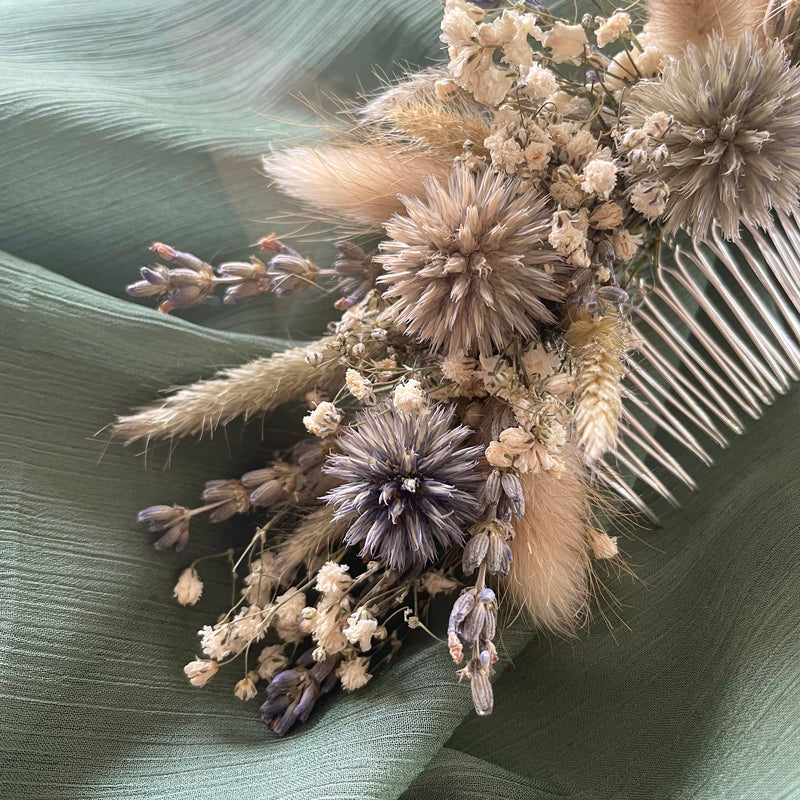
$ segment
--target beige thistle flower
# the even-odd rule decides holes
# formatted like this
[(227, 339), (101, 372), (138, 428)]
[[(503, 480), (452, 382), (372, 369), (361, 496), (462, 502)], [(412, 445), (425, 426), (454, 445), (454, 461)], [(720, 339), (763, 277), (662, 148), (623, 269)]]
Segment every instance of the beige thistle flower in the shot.
[[(690, 45), (682, 59), (668, 61), (659, 80), (640, 82), (630, 91), (624, 123), (635, 130), (657, 112), (666, 112), (674, 121), (662, 139), (669, 155), (657, 174), (670, 190), (665, 202), (665, 227), (671, 232), (683, 227), (701, 239), (709, 232), (714, 221), (718, 221), (726, 238), (736, 238), (741, 222), (767, 227), (771, 224), (771, 209), (789, 212), (797, 206), (797, 187), (800, 183), (800, 69), (789, 65), (779, 42), (760, 45), (754, 37), (747, 35), (732, 46), (719, 37), (711, 38), (703, 51)], [(650, 180), (645, 172), (640, 181)]]
[(378, 258), (387, 273), (378, 280), (387, 288), (384, 295), (391, 303), (387, 314), (406, 329), (407, 334), (451, 355), (464, 352), (486, 354), (503, 347), (515, 337), (525, 341), (538, 340), (540, 324), (556, 321), (547, 301), (562, 301), (565, 293), (545, 267), (560, 260), (547, 242), (550, 226), (551, 209), (537, 192), (525, 189), (520, 182), (489, 169), (477, 175), (457, 164), (444, 182), (432, 178), (426, 181), (424, 197), (404, 197), (406, 216), (395, 215), (386, 226), (388, 237)]

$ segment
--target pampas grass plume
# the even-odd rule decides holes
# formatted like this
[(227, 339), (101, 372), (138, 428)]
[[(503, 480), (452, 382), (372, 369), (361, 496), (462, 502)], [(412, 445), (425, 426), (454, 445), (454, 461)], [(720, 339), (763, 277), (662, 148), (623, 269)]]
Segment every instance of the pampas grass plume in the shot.
[(376, 230), (394, 214), (405, 210), (397, 195), (417, 196), (422, 193), (424, 180), (431, 175), (444, 180), (449, 168), (448, 160), (423, 152), (398, 148), (385, 143), (327, 145), (294, 148), (266, 156), (263, 161), (265, 171), (284, 192), (331, 218), (348, 220)]

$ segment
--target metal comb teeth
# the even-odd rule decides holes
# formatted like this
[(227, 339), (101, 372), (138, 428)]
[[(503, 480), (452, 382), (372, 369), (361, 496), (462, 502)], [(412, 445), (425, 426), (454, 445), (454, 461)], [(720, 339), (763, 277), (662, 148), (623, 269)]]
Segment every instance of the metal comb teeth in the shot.
[(797, 217), (778, 214), (770, 231), (748, 228), (746, 237), (734, 242), (725, 242), (716, 228), (710, 239), (674, 250), (674, 265), (658, 265), (656, 285), (645, 287), (642, 303), (631, 312), (632, 333), (639, 344), (623, 383), (623, 407), (618, 448), (598, 463), (595, 476), (655, 522), (654, 511), (631, 484), (636, 478), (676, 507), (679, 503), (668, 486), (676, 482), (694, 488), (689, 465), (695, 458), (710, 466), (714, 449), (728, 446), (731, 434), (741, 434), (748, 419), (758, 419), (779, 394), (786, 393), (800, 377), (800, 234)]

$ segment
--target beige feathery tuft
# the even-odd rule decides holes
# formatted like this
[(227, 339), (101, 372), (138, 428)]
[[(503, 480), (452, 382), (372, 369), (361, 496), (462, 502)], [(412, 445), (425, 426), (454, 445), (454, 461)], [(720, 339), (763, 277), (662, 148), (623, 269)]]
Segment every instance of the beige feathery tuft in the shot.
[(611, 311), (600, 317), (593, 317), (584, 309), (577, 309), (572, 312), (571, 321), (566, 333), (566, 340), (572, 348), (576, 382), (575, 395), (576, 400), (575, 421), (579, 443), (588, 461), (592, 462), (616, 447), (621, 409), (621, 380), (624, 372), (622, 360), (624, 345), (618, 316)]
[(423, 193), (423, 181), (431, 175), (443, 180), (449, 171), (450, 161), (430, 153), (398, 148), (384, 144), (352, 144), (294, 148), (265, 157), (263, 163), (266, 172), (286, 194), (333, 218), (346, 219), (376, 230), (393, 215), (405, 210), (397, 195), (417, 196)]
[(708, 42), (709, 35), (717, 33), (730, 42), (736, 42), (745, 32), (757, 30), (762, 23), (767, 5), (766, 0), (647, 0), (648, 30), (652, 39), (665, 54), (680, 56), (691, 42), (702, 50)]
[(566, 469), (558, 475), (555, 471), (539, 471), (520, 475), (526, 511), (522, 518), (514, 522), (515, 537), (511, 544), (513, 559), (506, 585), (515, 604), (525, 611), (535, 625), (563, 635), (569, 635), (586, 620), (589, 611), (591, 566), (590, 553), (585, 533), (589, 511), (587, 489), (576, 454), (566, 460)]
[[(266, 358), (261, 358), (239, 367), (226, 370), (213, 379), (200, 381), (179, 390), (159, 403), (145, 408), (133, 414), (119, 417), (111, 427), (112, 438), (120, 440), (126, 445), (138, 440), (156, 441), (203, 435), (239, 417), (247, 418), (270, 411), (282, 403), (303, 398), (306, 393), (316, 388), (327, 390), (336, 389), (344, 379), (344, 371), (337, 354), (328, 349), (334, 337), (327, 337), (311, 345), (291, 349)], [(313, 366), (307, 363), (306, 356), (310, 349), (326, 354), (321, 364)]]
[[(417, 146), (452, 158), (462, 153), (466, 141), (472, 141), (474, 154), (481, 156), (489, 155), (483, 143), (491, 131), (481, 108), (469, 94), (454, 85), (447, 72), (441, 69), (431, 69), (409, 76), (407, 80), (390, 87), (365, 106), (359, 115), (368, 123), (374, 124), (385, 130), (388, 136), (408, 141)], [(440, 90), (443, 83), (449, 85), (445, 91)]]

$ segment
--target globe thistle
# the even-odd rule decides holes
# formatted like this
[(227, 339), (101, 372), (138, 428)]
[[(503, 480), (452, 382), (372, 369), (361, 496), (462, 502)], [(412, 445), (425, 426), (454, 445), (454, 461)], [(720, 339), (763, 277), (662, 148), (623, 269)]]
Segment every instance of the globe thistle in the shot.
[(430, 344), (433, 350), (446, 349), (450, 355), (464, 351), (489, 355), (513, 339), (538, 340), (540, 325), (556, 321), (546, 302), (563, 300), (564, 292), (546, 268), (560, 259), (547, 243), (552, 213), (544, 198), (515, 179), (489, 169), (477, 174), (458, 163), (444, 182), (432, 177), (425, 182), (424, 197), (402, 197), (408, 216), (395, 215), (385, 226), (389, 239), (381, 245), (382, 253), (377, 258), (386, 272), (378, 281), (387, 287), (384, 296), (391, 304), (387, 313), (406, 328), (406, 333)]
[[(630, 90), (624, 122), (631, 130), (641, 129), (654, 114), (665, 111), (674, 121), (662, 137), (668, 154), (655, 175), (666, 183), (669, 191), (664, 210), (665, 228), (671, 232), (683, 227), (697, 237), (705, 237), (716, 220), (727, 238), (736, 238), (741, 222), (766, 227), (771, 224), (770, 208), (786, 212), (796, 207), (800, 172), (800, 70), (788, 64), (780, 44), (774, 42), (761, 45), (749, 34), (730, 46), (718, 37), (711, 38), (703, 51), (690, 44), (683, 58), (668, 62), (659, 80), (641, 82)], [(652, 181), (652, 174), (637, 175), (631, 191), (636, 192), (636, 182)]]
[(442, 406), (426, 407), (416, 414), (409, 414), (385, 404), (362, 413), (354, 426), (342, 433), (338, 440), (339, 453), (330, 457), (325, 471), (342, 480), (342, 485), (330, 491), (325, 499), (336, 508), (334, 519), (352, 521), (344, 539), (348, 545), (363, 543), (361, 555), (384, 561), (396, 574), (419, 573), (444, 550), (463, 541), (463, 529), (475, 521), (478, 509), (476, 497), (481, 480), (476, 464), (483, 447), (461, 447), (471, 430), (462, 426), (452, 427), (454, 409)]

